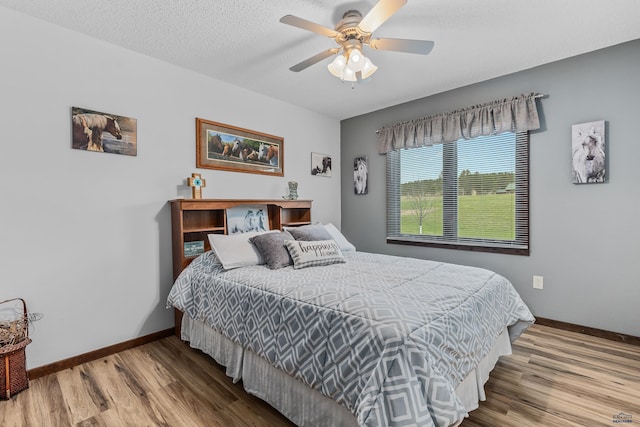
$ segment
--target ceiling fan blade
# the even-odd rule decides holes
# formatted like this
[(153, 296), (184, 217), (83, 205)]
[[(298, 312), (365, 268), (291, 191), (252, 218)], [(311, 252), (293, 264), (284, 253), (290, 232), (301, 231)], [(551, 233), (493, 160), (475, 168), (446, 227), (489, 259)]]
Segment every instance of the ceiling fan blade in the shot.
[(280, 22), (286, 24), (322, 35), (333, 38), (340, 35), (337, 31), (313, 22), (291, 15), (284, 15), (280, 20)]
[(298, 72), (304, 70), (310, 66), (315, 64), (339, 52), (341, 48), (332, 48), (334, 49), (329, 49), (313, 56), (289, 68), (291, 71)]
[(357, 27), (364, 33), (371, 33), (375, 30), (402, 7), (406, 4), (407, 0), (380, 0), (367, 14), (360, 22)]
[(432, 41), (386, 38), (378, 38), (370, 41), (369, 46), (374, 49), (381, 50), (402, 52), (420, 54), (425, 55), (430, 53), (434, 46), (434, 42)]

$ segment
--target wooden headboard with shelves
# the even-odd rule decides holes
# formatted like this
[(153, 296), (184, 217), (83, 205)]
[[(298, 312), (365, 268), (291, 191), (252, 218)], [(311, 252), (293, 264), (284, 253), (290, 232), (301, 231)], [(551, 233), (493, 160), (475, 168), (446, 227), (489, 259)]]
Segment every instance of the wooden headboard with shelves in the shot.
[[(269, 228), (273, 230), (281, 230), (286, 226), (299, 226), (311, 223), (311, 200), (293, 200), (237, 199), (176, 199), (169, 202), (171, 206), (172, 233), (173, 273), (174, 281), (185, 267), (189, 265), (197, 255), (185, 254), (185, 244), (193, 244), (205, 251), (211, 250), (208, 235), (214, 233), (227, 234), (227, 213), (225, 209), (245, 205), (267, 205)], [(182, 314), (178, 309), (174, 309), (175, 327), (175, 334), (180, 338)]]
[(173, 274), (175, 280), (182, 270), (196, 257), (185, 252), (185, 244), (194, 243), (205, 251), (210, 250), (208, 235), (214, 233), (227, 234), (227, 214), (226, 209), (246, 205), (267, 205), (269, 228), (273, 230), (280, 230), (286, 226), (295, 226), (311, 224), (311, 200), (245, 199), (176, 199), (169, 202), (171, 206), (172, 230)]

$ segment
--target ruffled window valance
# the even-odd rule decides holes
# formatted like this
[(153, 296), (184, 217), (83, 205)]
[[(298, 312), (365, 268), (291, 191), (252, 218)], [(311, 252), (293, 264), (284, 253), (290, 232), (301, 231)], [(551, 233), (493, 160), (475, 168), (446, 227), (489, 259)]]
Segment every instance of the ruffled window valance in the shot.
[(506, 99), (491, 102), (459, 110), (386, 126), (377, 131), (378, 152), (382, 154), (399, 149), (433, 145), (439, 143), (454, 142), (460, 139), (468, 139), (488, 135), (493, 135), (508, 131), (516, 132), (534, 130), (540, 127), (539, 117), (535, 100), (543, 95), (530, 93)]

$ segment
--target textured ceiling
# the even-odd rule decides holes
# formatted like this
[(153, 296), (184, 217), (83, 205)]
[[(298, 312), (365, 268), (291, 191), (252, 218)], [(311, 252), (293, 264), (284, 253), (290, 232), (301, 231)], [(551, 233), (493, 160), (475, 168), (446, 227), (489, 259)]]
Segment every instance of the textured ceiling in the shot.
[(288, 71), (289, 67), (315, 54), (336, 46), (332, 39), (279, 23), (280, 16), (291, 14), (332, 28), (346, 10), (356, 9), (365, 14), (376, 4), (376, 0), (338, 2), (322, 0), (0, 0), (0, 5), (239, 86), (340, 119), (348, 118), (393, 105), (627, 41), (640, 38), (640, 0), (411, 0), (374, 33), (374, 37), (421, 39), (435, 41), (435, 47), (429, 56), (403, 53), (365, 50), (365, 54), (380, 68), (372, 77), (354, 88), (329, 74), (326, 66), (332, 59), (327, 59), (299, 73)]

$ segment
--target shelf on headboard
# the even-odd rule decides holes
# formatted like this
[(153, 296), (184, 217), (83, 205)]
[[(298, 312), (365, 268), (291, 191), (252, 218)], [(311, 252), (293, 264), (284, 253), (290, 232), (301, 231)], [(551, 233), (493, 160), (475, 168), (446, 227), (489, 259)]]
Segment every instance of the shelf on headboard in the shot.
[(213, 233), (222, 234), (227, 234), (227, 224), (226, 209), (246, 205), (267, 205), (268, 209), (269, 224), (271, 229), (281, 229), (285, 226), (299, 226), (311, 223), (311, 200), (259, 199), (177, 199), (170, 201), (172, 218), (173, 266), (174, 281), (180, 273), (194, 258), (192, 253), (185, 255), (185, 242), (203, 242), (204, 251), (210, 250), (208, 235)]

